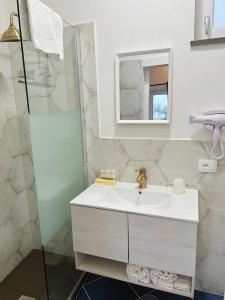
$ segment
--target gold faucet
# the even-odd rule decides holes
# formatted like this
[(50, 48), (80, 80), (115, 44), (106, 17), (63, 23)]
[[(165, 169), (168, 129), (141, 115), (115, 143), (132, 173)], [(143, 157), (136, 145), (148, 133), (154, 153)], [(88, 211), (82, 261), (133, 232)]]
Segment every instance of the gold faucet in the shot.
[(143, 167), (139, 169), (137, 169), (134, 171), (139, 173), (137, 178), (136, 180), (138, 184), (139, 182), (139, 187), (140, 189), (147, 188), (147, 180), (146, 169)]

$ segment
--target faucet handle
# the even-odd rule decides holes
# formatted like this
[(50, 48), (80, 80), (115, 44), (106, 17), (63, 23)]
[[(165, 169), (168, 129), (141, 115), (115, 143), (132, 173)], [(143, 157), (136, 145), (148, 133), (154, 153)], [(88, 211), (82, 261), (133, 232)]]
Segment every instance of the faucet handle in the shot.
[(147, 171), (146, 173), (146, 168), (144, 167), (139, 168), (141, 169), (137, 169), (134, 171), (140, 173), (138, 174), (142, 174), (146, 175)]

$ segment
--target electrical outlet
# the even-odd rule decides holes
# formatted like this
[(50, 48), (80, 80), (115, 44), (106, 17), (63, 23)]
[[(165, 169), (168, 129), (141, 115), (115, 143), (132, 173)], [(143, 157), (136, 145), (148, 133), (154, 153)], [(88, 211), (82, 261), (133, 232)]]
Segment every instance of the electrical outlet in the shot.
[(217, 160), (211, 160), (203, 159), (199, 159), (198, 164), (198, 171), (204, 173), (216, 173), (217, 171)]

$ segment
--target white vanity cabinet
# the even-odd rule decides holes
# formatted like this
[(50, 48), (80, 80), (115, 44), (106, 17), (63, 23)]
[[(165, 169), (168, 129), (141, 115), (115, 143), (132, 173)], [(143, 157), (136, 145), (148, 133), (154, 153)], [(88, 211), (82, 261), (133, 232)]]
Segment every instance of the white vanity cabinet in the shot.
[(195, 276), (196, 256), (197, 228), (197, 223), (184, 222), (179, 220), (172, 220), (147, 216), (144, 216), (129, 214), (129, 263), (132, 264), (148, 267), (193, 277)]
[[(194, 290), (194, 285), (196, 258), (197, 223), (133, 214), (73, 205), (71, 209), (72, 215), (73, 239), (73, 244), (76, 260), (76, 267), (77, 269), (102, 275), (129, 282), (126, 272), (127, 263), (156, 269), (175, 273), (182, 276), (186, 276), (191, 279), (192, 285), (190, 293), (172, 290), (167, 290), (171, 292), (189, 297), (193, 296)], [(162, 288), (140, 283), (142, 285), (167, 291)]]
[(137, 202), (138, 190), (136, 184), (118, 183), (114, 186), (92, 185), (71, 202), (71, 208), (73, 239), (73, 247), (75, 254), (76, 268), (83, 271), (90, 272), (128, 282), (132, 282), (127, 274), (127, 265), (130, 264), (168, 272), (176, 273), (181, 283), (185, 277), (188, 288), (182, 291), (174, 284), (172, 290), (165, 286), (156, 286), (150, 279), (148, 284), (137, 282), (141, 285), (188, 297), (193, 297), (194, 293), (198, 214), (198, 191), (187, 189), (184, 194), (178, 195), (174, 194), (170, 187), (148, 186), (143, 193), (141, 200)]

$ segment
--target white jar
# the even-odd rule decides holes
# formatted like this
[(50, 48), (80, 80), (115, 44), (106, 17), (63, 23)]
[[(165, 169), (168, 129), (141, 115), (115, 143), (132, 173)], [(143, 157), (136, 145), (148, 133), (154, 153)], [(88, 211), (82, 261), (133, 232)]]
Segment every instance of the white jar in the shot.
[(173, 189), (172, 189), (174, 193), (179, 194), (185, 193), (185, 184), (184, 179), (180, 178), (178, 178), (174, 180), (173, 185)]

